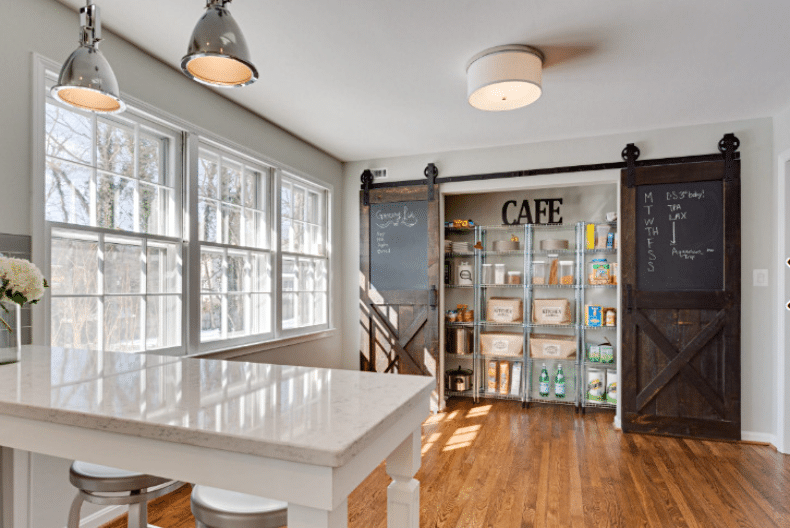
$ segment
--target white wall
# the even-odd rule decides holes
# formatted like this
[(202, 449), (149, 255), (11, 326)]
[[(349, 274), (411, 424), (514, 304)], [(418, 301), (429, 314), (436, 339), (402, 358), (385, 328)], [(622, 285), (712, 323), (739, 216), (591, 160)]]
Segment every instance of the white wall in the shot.
[(774, 160), (776, 164), (775, 177), (775, 184), (778, 216), (777, 221), (778, 230), (776, 240), (777, 256), (769, 270), (769, 276), (772, 284), (776, 284), (779, 295), (774, 304), (777, 308), (777, 353), (775, 375), (779, 389), (779, 400), (777, 412), (778, 434), (778, 448), (785, 453), (790, 453), (790, 313), (785, 308), (785, 304), (790, 298), (790, 270), (784, 262), (790, 255), (790, 106), (774, 117)]
[[(355, 315), (358, 301), (359, 223), (359, 176), (365, 168), (387, 167), (391, 181), (422, 178), (425, 165), (431, 161), (437, 165), (440, 176), (449, 176), (620, 161), (620, 153), (627, 143), (635, 143), (641, 150), (641, 159), (716, 153), (718, 142), (725, 133), (732, 132), (741, 140), (742, 174), (742, 422), (744, 439), (776, 442), (777, 380), (767, 375), (775, 368), (776, 353), (775, 342), (775, 288), (752, 288), (752, 269), (769, 268), (775, 257), (774, 237), (777, 217), (773, 180), (773, 125), (770, 117), (752, 120), (627, 133), (615, 135), (494, 148), (427, 154), (400, 158), (372, 160), (344, 164), (344, 172), (347, 188), (344, 198), (344, 284), (346, 289), (345, 312)], [(359, 352), (359, 323), (352, 317), (347, 317), (343, 329), (345, 366), (356, 368)], [(554, 175), (548, 178), (560, 185), (566, 176)]]
[[(341, 200), (343, 185), (341, 162), (204, 87), (185, 78), (181, 73), (151, 57), (105, 29), (101, 48), (115, 70), (122, 92), (271, 159), (326, 182), (334, 187), (331, 245), (334, 250), (334, 272), (330, 280), (334, 293), (329, 312), (341, 315), (340, 272), (343, 256), (337, 250), (341, 245)], [(31, 179), (44, 176), (32, 173), (31, 139), (33, 132), (31, 103), (34, 93), (42, 93), (32, 87), (32, 54), (37, 53), (61, 64), (76, 47), (79, 27), (77, 13), (52, 0), (26, 0), (14, 7), (4, 1), (0, 62), (0, 74), (4, 78), (0, 106), (0, 157), (3, 161), (3, 169), (0, 173), (0, 188), (3, 192), (0, 208), (0, 231), (12, 234), (32, 235), (31, 208)], [(68, 462), (34, 455), (29, 470), (32, 479), (29, 526), (36, 528), (64, 526), (68, 509), (73, 493), (67, 479)], [(332, 332), (328, 337), (255, 354), (253, 359), (260, 361), (333, 367), (341, 365), (340, 332)], [(185, 47), (189, 35), (173, 35), (184, 40)]]

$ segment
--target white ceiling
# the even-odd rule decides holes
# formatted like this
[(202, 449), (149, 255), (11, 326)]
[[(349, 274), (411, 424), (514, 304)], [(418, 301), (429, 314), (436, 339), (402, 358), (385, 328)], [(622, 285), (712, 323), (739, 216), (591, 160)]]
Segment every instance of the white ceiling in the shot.
[[(344, 161), (514, 144), (774, 115), (790, 104), (790, 3), (786, 0), (598, 0), (419, 0), (388, 2), (368, 0), (271, 1), (235, 0), (228, 6), (246, 37), (261, 78), (248, 88), (216, 91)], [(546, 54), (542, 97), (534, 104), (516, 111), (487, 113), (473, 109), (466, 101), (465, 67), (470, 57), (487, 48), (512, 42), (540, 47)], [(192, 30), (203, 11), (204, 0), (99, 1), (104, 25), (158, 58), (178, 69)], [(59, 0), (77, 10), (84, 0)]]

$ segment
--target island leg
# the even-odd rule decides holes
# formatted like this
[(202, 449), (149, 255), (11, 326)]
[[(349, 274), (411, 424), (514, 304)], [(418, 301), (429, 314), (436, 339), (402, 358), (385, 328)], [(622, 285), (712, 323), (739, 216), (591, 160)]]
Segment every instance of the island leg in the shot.
[(345, 499), (332, 511), (321, 510), (289, 503), (288, 506), (288, 528), (347, 528), (348, 524), (348, 514), (347, 499)]
[(387, 459), (386, 466), (386, 472), (394, 481), (388, 486), (387, 524), (388, 528), (419, 528), (420, 509), (419, 504), (419, 482), (413, 478), (421, 464), (421, 427), (417, 427)]

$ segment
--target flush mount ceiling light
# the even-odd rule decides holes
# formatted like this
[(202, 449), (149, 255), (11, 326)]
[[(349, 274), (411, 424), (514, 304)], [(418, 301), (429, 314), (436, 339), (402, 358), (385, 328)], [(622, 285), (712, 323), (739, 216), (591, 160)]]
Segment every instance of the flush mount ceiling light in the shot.
[(207, 0), (205, 13), (198, 22), (192, 34), (187, 53), (180, 62), (183, 73), (194, 80), (207, 85), (226, 87), (236, 87), (245, 86), (256, 81), (258, 77), (258, 72), (250, 60), (246, 41), (239, 28), (226, 6), (232, 0)]
[(541, 85), (544, 56), (540, 50), (526, 45), (506, 45), (488, 49), (478, 54), (471, 59), (467, 67), (467, 93), (469, 104), (480, 110), (493, 111), (511, 110), (531, 104), (542, 95)]
[(98, 6), (89, 3), (80, 9), (80, 46), (68, 58), (63, 65), (57, 83), (51, 90), (53, 97), (69, 105), (86, 110), (103, 113), (121, 113), (126, 107), (121, 99), (117, 80), (107, 60), (98, 49), (98, 44), (101, 40), (101, 31)]

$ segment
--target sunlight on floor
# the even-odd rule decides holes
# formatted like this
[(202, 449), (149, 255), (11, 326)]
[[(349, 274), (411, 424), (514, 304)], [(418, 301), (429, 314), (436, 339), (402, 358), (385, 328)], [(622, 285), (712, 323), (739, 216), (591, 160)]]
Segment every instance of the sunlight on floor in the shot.
[(425, 442), (421, 450), (421, 454), (424, 455), (435, 443), (441, 436), (441, 433), (433, 433)]
[(492, 406), (490, 405), (484, 405), (482, 406), (474, 407), (467, 412), (466, 417), (468, 418), (484, 416), (488, 414)]
[(464, 427), (457, 429), (446, 443), (443, 451), (447, 451), (470, 446), (477, 435), (482, 425), (474, 425), (472, 426)]

